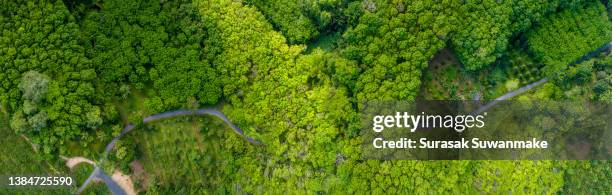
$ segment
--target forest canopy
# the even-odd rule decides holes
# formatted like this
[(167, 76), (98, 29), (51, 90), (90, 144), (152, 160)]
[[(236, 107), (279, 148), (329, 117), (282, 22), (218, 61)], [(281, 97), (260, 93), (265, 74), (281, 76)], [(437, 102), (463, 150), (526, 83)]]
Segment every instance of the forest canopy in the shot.
[[(568, 178), (571, 172), (581, 169), (607, 179), (611, 176), (600, 173), (610, 166), (609, 162), (590, 167), (595, 162), (535, 161), (397, 161), (363, 160), (359, 148), (361, 136), (359, 113), (367, 101), (393, 100), (408, 101), (428, 98), (423, 93), (434, 84), (426, 82), (456, 79), (464, 75), (483, 75), (461, 84), (471, 88), (481, 82), (502, 87), (485, 90), (514, 89), (525, 82), (510, 77), (502, 62), (521, 66), (516, 71), (544, 72), (544, 76), (558, 73), (542, 90), (528, 97), (561, 100), (578, 97), (601, 101), (612, 100), (611, 64), (609, 56), (593, 55), (596, 59), (574, 64), (580, 58), (612, 41), (612, 29), (608, 7), (598, 0), (521, 1), (387, 0), (339, 1), (292, 0), (284, 1), (254, 0), (148, 0), (138, 1), (102, 0), (79, 1), (65, 0), (0, 0), (0, 112), (7, 112), (7, 126), (17, 135), (25, 135), (40, 152), (35, 154), (46, 160), (58, 162), (61, 156), (82, 156), (98, 160), (106, 143), (120, 134), (125, 125), (134, 124), (137, 130), (118, 142), (110, 158), (111, 164), (129, 173), (134, 160), (151, 163), (144, 166), (153, 176), (144, 191), (154, 193), (280, 193), (284, 192), (325, 193), (529, 193), (582, 192), (583, 188), (571, 186), (582, 181)], [(143, 118), (166, 111), (212, 107), (222, 112), (247, 135), (262, 142), (263, 146), (251, 145), (237, 136), (221, 133), (228, 128), (209, 118), (174, 119), (167, 123), (143, 124)], [(451, 53), (458, 68), (437, 76), (433, 66), (443, 52)], [(152, 170), (160, 167), (173, 168), (182, 183), (167, 178), (174, 173), (167, 170)], [(442, 94), (444, 99), (454, 99), (454, 93)], [(192, 163), (175, 163), (175, 157)], [(446, 84), (439, 84), (438, 88), (455, 88)], [(160, 161), (154, 162), (156, 153), (160, 155)]]
[(543, 70), (549, 74), (563, 70), (570, 64), (588, 53), (606, 45), (612, 38), (612, 26), (606, 13), (606, 8), (599, 3), (586, 4), (584, 9), (570, 10), (565, 10), (559, 13), (552, 15), (537, 26), (531, 31), (527, 32), (527, 44), (534, 57), (546, 65), (545, 70)]

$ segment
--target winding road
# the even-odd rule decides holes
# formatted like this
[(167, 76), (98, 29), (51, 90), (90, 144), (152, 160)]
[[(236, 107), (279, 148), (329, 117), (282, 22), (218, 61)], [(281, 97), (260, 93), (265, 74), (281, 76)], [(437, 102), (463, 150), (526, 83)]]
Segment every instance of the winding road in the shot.
[[(170, 118), (182, 116), (205, 115), (211, 115), (221, 119), (232, 128), (234, 132), (242, 136), (246, 139), (253, 144), (257, 145), (261, 145), (261, 143), (247, 136), (245, 136), (243, 131), (229, 120), (224, 114), (219, 111), (215, 109), (209, 108), (193, 110), (178, 110), (165, 112), (149, 116), (143, 119), (143, 124), (146, 124), (152, 122)], [(123, 130), (120, 135), (116, 137), (107, 145), (103, 154), (102, 159), (106, 159), (106, 157), (115, 145), (117, 141), (130, 131), (136, 127), (132, 124), (128, 124)]]
[[(175, 110), (152, 115), (143, 119), (143, 124), (180, 116), (207, 115), (211, 115), (221, 119), (232, 128), (234, 132), (245, 138), (246, 140), (255, 145), (262, 145), (262, 143), (245, 135), (243, 131), (229, 120), (224, 114), (217, 110), (212, 108), (203, 108), (205, 109), (191, 110)], [(79, 189), (78, 189), (77, 194), (81, 194), (88, 185), (96, 178), (101, 178), (113, 194), (127, 194), (120, 186), (101, 170), (98, 166), (94, 164), (95, 169)], [(509, 99), (545, 83), (550, 79), (546, 77), (540, 80), (522, 87), (516, 90), (507, 93), (497, 98), (493, 101), (481, 107), (473, 113), (479, 114), (483, 112), (496, 104), (500, 101)], [(106, 147), (98, 164), (102, 164), (118, 140), (125, 136), (125, 135), (137, 126), (128, 123), (122, 131), (120, 135), (114, 138)], [(608, 42), (594, 51), (588, 53), (569, 65), (578, 64), (612, 47), (612, 42)]]
[[(161, 120), (182, 116), (212, 115), (222, 120), (232, 128), (234, 132), (245, 138), (246, 140), (255, 145), (262, 145), (262, 143), (250, 137), (246, 136), (240, 128), (234, 124), (222, 113), (216, 109), (212, 108), (203, 108), (205, 109), (189, 110), (177, 110), (165, 112), (149, 116), (143, 119), (143, 124), (145, 124)], [(92, 181), (96, 178), (101, 178), (109, 188), (112, 194), (126, 194), (124, 190), (95, 164), (94, 165), (95, 169), (77, 191), (77, 194), (81, 194)], [(115, 137), (106, 147), (100, 159), (98, 164), (102, 164), (106, 159), (111, 150), (114, 148), (118, 140), (125, 136), (129, 132), (137, 126), (128, 123), (122, 131), (119, 136)]]

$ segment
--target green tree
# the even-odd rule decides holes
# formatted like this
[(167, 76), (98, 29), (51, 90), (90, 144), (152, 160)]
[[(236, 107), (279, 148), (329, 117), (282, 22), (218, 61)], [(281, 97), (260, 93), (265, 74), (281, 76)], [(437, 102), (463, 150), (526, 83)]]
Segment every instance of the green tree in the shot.
[(19, 88), (23, 94), (23, 98), (30, 101), (34, 103), (39, 103), (45, 96), (48, 89), (49, 82), (49, 78), (45, 75), (41, 74), (36, 71), (28, 71), (23, 76), (19, 85)]
[(103, 122), (102, 118), (101, 117), (100, 109), (97, 107), (92, 107), (87, 113), (86, 111), (85, 122), (87, 127), (91, 129), (94, 129), (100, 126)]
[(11, 122), (10, 123), (11, 129), (12, 129), (17, 133), (24, 133), (28, 131), (29, 125), (23, 113), (21, 112), (15, 112), (11, 118)]
[(49, 118), (47, 114), (46, 111), (43, 110), (28, 118), (28, 122), (29, 126), (34, 130), (32, 131), (39, 132), (40, 130), (48, 126), (47, 125), (49, 120)]

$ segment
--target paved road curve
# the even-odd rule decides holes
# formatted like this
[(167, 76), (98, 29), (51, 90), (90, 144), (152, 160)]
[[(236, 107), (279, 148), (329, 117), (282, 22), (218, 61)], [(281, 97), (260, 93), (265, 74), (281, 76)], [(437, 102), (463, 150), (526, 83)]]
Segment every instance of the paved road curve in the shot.
[[(511, 91), (501, 96), (481, 107), (472, 114), (479, 114), (485, 111), (491, 107), (495, 105), (500, 101), (509, 99), (513, 97), (521, 94), (529, 90), (547, 82), (548, 82), (549, 78), (545, 76), (545, 78), (517, 89), (518, 90)], [(595, 56), (611, 47), (612, 47), (612, 42), (609, 42), (593, 51), (588, 53), (577, 60), (571, 63), (570, 66), (573, 65), (581, 63)]]
[[(245, 135), (243, 131), (229, 120), (225, 115), (216, 109), (210, 108), (203, 108), (205, 109), (189, 110), (177, 110), (165, 112), (149, 116), (143, 119), (143, 124), (144, 124), (170, 118), (182, 116), (205, 115), (211, 115), (221, 119), (232, 128), (234, 132), (245, 138), (246, 140), (255, 145), (263, 145), (258, 141)], [(95, 169), (94, 170), (80, 188), (78, 189), (77, 194), (81, 194), (88, 185), (96, 178), (101, 178), (105, 182), (112, 194), (126, 194), (117, 184), (96, 165), (94, 165)], [(125, 135), (137, 126), (128, 123), (122, 131), (120, 135), (116, 137), (106, 146), (104, 151), (100, 159), (98, 164), (102, 164), (118, 140), (125, 136)]]

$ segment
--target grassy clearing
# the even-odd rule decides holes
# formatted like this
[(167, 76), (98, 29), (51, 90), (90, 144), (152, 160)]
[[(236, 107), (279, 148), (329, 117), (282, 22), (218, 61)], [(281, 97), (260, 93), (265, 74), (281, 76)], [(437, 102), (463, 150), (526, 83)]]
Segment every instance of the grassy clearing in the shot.
[[(22, 137), (16, 134), (10, 129), (7, 115), (5, 111), (0, 108), (0, 145), (4, 146), (0, 148), (0, 175), (5, 176), (36, 175), (40, 176), (49, 175), (71, 175), (66, 168), (61, 166), (61, 161), (50, 163), (41, 159), (35, 152), (31, 145)], [(66, 194), (70, 192), (69, 189), (56, 189), (52, 190), (44, 189), (0, 189), (0, 194), (13, 194), (17, 192), (27, 194), (42, 194), (43, 192), (50, 193)]]
[(46, 166), (45, 161), (43, 161), (34, 154), (34, 151), (30, 144), (23, 138), (14, 133), (9, 127), (8, 116), (6, 116), (5, 112), (0, 110), (0, 143), (5, 147), (0, 147), (0, 165), (0, 175), (15, 174), (40, 174), (53, 173), (53, 170)]

